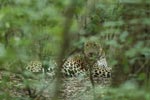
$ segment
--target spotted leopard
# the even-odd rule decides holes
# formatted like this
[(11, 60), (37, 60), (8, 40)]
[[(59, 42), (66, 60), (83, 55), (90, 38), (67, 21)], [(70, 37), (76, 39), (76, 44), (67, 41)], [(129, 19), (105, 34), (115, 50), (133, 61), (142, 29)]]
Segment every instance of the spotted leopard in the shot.
[[(72, 55), (65, 60), (64, 59), (64, 63), (62, 66), (62, 73), (64, 77), (63, 80), (64, 81), (62, 85), (63, 89), (61, 89), (62, 96), (64, 100), (71, 100), (74, 98), (79, 97), (80, 94), (85, 93), (90, 93), (88, 94), (90, 97), (91, 93), (88, 92), (88, 89), (92, 87), (91, 84), (90, 76), (91, 74), (93, 81), (94, 79), (94, 86), (100, 85), (101, 87), (109, 86), (111, 82), (111, 67), (109, 67), (108, 68), (106, 59), (105, 54), (101, 46), (94, 42), (87, 42), (84, 44), (83, 51), (84, 52), (77, 53)], [(55, 61), (46, 62), (36, 61), (30, 61), (33, 63), (29, 63), (26, 68), (27, 69), (35, 73), (39, 72), (38, 71), (48, 73), (45, 75), (49, 75), (53, 77), (52, 79), (52, 81), (50, 80), (49, 82), (49, 76), (47, 86), (51, 83), (53, 83), (53, 78), (55, 79), (55, 69), (57, 65)], [(34, 65), (37, 69), (35, 70), (34, 67)], [(41, 83), (43, 84), (44, 83), (45, 85), (45, 82)], [(54, 63), (54, 67), (53, 65)], [(48, 94), (50, 94), (49, 92)], [(33, 64), (34, 63), (36, 64)], [(48, 66), (50, 67), (47, 67)], [(38, 68), (39, 67), (41, 68)], [(40, 79), (41, 81), (41, 78)], [(38, 87), (37, 88), (38, 90)], [(64, 99), (65, 98), (67, 99)]]
[[(65, 77), (71, 77), (84, 76), (88, 76), (89, 74), (90, 66), (92, 70), (92, 72), (91, 70), (93, 79), (98, 80), (96, 81), (106, 78), (111, 78), (111, 69), (112, 68), (108, 67), (106, 59), (105, 54), (101, 46), (97, 43), (92, 41), (89, 41), (84, 44), (84, 48), (83, 52), (71, 55), (70, 57), (66, 59), (62, 67), (62, 72)], [(43, 63), (39, 61), (32, 61), (27, 65), (26, 69), (27, 69), (33, 72), (45, 72), (45, 67), (43, 67)], [(53, 70), (55, 69), (51, 67), (49, 67), (46, 71), (46, 72), (50, 72), (49, 74), (53, 72), (53, 75), (55, 75)], [(49, 64), (47, 65), (49, 66), (53, 63)]]

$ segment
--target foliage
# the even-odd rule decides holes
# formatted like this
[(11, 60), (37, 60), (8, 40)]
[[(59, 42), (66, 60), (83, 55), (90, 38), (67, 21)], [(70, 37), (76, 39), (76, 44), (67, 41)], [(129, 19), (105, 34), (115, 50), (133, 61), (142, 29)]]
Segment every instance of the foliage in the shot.
[[(148, 93), (150, 90), (149, 86), (150, 82), (150, 47), (150, 35), (149, 37), (150, 29), (149, 31), (150, 23), (150, 4), (149, 0), (138, 0), (136, 1), (128, 0), (76, 0), (76, 5), (72, 6), (75, 10), (73, 13), (72, 23), (70, 24), (70, 28), (68, 29), (69, 37), (68, 41), (69, 45), (69, 49), (65, 51), (64, 59), (74, 52), (81, 51), (82, 49), (82, 44), (86, 41), (93, 40), (99, 43), (104, 47), (109, 64), (114, 70), (113, 74), (112, 85), (106, 93), (106, 96), (102, 97), (97, 97), (103, 100), (109, 99), (122, 100), (149, 100), (150, 96)], [(11, 80), (15, 81), (16, 80), (18, 81), (16, 77), (20, 77), (24, 81), (21, 87), (26, 87), (31, 84), (27, 77), (34, 76), (32, 73), (28, 73), (24, 71), (26, 63), (29, 61), (34, 60), (48, 61), (53, 58), (57, 59), (59, 56), (62, 49), (63, 39), (65, 27), (66, 15), (73, 12), (66, 12), (72, 0), (4, 0), (0, 0), (0, 86), (0, 99), (15, 100), (27, 98), (26, 99), (32, 98), (31, 94), (27, 96), (21, 97), (15, 97), (8, 92), (8, 90), (14, 88), (13, 83), (12, 85)], [(39, 86), (39, 84), (36, 84), (38, 88), (43, 88), (43, 86)], [(20, 86), (16, 86), (15, 85), (15, 89), (20, 88)], [(131, 95), (128, 91), (134, 92)], [(40, 84), (44, 84), (43, 80)], [(41, 74), (39, 77), (43, 77)], [(35, 83), (39, 83), (36, 80)], [(6, 86), (8, 88), (5, 90)], [(90, 2), (89, 4), (86, 2)]]

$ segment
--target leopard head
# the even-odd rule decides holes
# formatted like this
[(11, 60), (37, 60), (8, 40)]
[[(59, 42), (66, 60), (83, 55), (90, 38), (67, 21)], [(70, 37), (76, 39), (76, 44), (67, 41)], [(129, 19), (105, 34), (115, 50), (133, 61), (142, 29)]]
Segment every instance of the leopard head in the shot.
[(84, 53), (85, 57), (91, 60), (92, 59), (96, 59), (100, 58), (100, 57), (102, 54), (102, 49), (101, 45), (100, 45), (93, 41), (89, 41), (85, 43), (84, 46)]

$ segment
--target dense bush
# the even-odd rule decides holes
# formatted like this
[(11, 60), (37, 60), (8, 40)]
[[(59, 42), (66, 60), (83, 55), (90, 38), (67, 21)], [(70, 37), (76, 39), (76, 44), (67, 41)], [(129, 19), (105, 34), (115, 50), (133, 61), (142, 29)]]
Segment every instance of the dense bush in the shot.
[[(6, 91), (10, 89), (14, 86), (11, 84), (6, 84), (12, 79), (8, 76), (12, 73), (24, 75), (23, 71), (26, 63), (31, 60), (39, 60), (46, 61), (53, 58), (57, 58), (60, 60), (69, 56), (72, 52), (81, 51), (83, 43), (88, 40), (94, 40), (101, 44), (104, 48), (106, 52), (106, 56), (109, 62), (109, 66), (113, 68), (113, 74), (112, 85), (109, 91), (107, 91), (109, 95), (100, 99), (104, 100), (108, 99), (115, 100), (150, 100), (150, 94), (147, 93), (150, 92), (150, 35), (150, 10), (150, 4), (149, 0), (139, 0), (135, 1), (127, 0), (78, 0), (74, 1), (68, 0), (4, 0), (0, 0), (0, 86), (0, 100), (12, 100), (13, 96)], [(3, 79), (1, 73), (7, 74)], [(25, 84), (29, 84), (28, 81), (23, 83)]]

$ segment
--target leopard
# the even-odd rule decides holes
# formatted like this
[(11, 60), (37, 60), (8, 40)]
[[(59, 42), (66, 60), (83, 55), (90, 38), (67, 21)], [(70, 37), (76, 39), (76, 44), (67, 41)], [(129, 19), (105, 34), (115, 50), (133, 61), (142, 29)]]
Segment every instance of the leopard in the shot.
[[(67, 58), (62, 61), (64, 62), (62, 66), (61, 72), (63, 76), (63, 82), (62, 86), (63, 88), (61, 89), (62, 97), (68, 98), (70, 99), (64, 99), (67, 100), (71, 100), (70, 98), (79, 97), (77, 96), (81, 93), (88, 93), (89, 89), (91, 89), (91, 80), (90, 78), (91, 76), (94, 82), (94, 87), (98, 85), (105, 86), (110, 86), (111, 82), (111, 78), (112, 68), (109, 66), (108, 66), (106, 58), (105, 53), (101, 45), (100, 45), (96, 42), (90, 41), (83, 43), (83, 51), (75, 53), (71, 55)], [(51, 77), (47, 77), (55, 79), (56, 74), (55, 73), (57, 66), (58, 66), (56, 60), (45, 62), (38, 60), (39, 61), (35, 60), (27, 64), (26, 70), (28, 70), (34, 73), (42, 72)], [(49, 85), (50, 83), (54, 83), (51, 81), (46, 83)]]
[[(83, 46), (83, 51), (79, 53), (77, 53), (71, 56), (67, 59), (63, 65), (63, 74), (64, 72), (66, 76), (72, 77), (72, 78), (67, 80), (65, 84), (65, 81), (63, 87), (65, 87), (64, 92), (63, 92), (66, 98), (70, 98), (66, 100), (70, 100), (72, 99), (71, 97), (75, 98), (79, 96), (78, 95), (86, 93), (88, 93), (88, 89), (91, 89), (92, 86), (95, 90), (95, 87), (99, 86), (102, 87), (107, 87), (111, 85), (111, 76), (112, 68), (108, 66), (104, 50), (103, 51), (101, 44), (100, 46), (97, 42), (91, 41), (87, 41), (89, 42), (85, 42)], [(93, 83), (92, 81), (93, 79)]]
[[(97, 80), (103, 78), (111, 78), (111, 68), (109, 67), (108, 66), (104, 50), (103, 50), (101, 45), (94, 41), (88, 41), (84, 43), (83, 47), (83, 51), (72, 55), (68, 57), (68, 58), (64, 60), (64, 62), (62, 66), (62, 70), (61, 71), (64, 77), (81, 77), (79, 76), (87, 77), (89, 74), (91, 69), (92, 76), (94, 80), (95, 79)], [(55, 75), (55, 68), (57, 65), (56, 63), (54, 60), (55, 65), (56, 66), (52, 68), (53, 67), (47, 67), (47, 69), (45, 69), (44, 65), (45, 64), (40, 61), (32, 61), (27, 65), (26, 69), (30, 71), (35, 73), (40, 72), (47, 72), (49, 74), (54, 73), (50, 76), (54, 75), (53, 76)], [(52, 62), (47, 65), (50, 66)]]
[[(80, 76), (85, 77), (89, 77), (91, 72), (92, 75), (93, 80), (94, 78), (95, 83), (100, 83), (104, 84), (102, 82), (103, 80), (107, 80), (110, 81), (111, 79), (111, 74), (112, 68), (108, 66), (104, 50), (103, 50), (102, 46), (97, 43), (98, 42), (92, 41), (88, 41), (84, 43), (83, 52), (77, 53), (71, 56), (67, 59), (63, 65), (63, 69), (62, 69), (64, 74), (67, 76), (72, 77), (78, 77), (76, 76), (82, 77)], [(105, 81), (104, 83), (106, 83)]]

